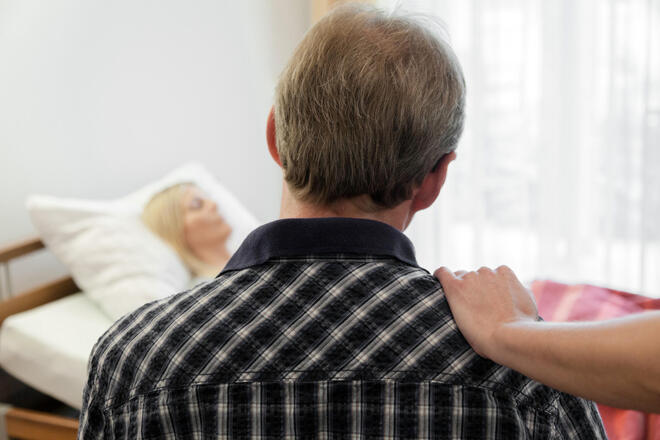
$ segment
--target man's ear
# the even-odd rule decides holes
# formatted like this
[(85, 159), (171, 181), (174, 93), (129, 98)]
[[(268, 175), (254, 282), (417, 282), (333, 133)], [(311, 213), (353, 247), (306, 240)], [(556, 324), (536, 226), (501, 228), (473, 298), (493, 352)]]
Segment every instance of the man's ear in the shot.
[(456, 157), (455, 151), (444, 155), (438, 164), (424, 179), (421, 185), (416, 190), (413, 197), (411, 207), (412, 213), (428, 208), (435, 201), (446, 179), (449, 165)]
[(276, 137), (274, 113), (274, 107), (271, 107), (270, 111), (267, 118), (266, 137), (269, 152), (274, 161), (282, 168), (282, 163), (279, 157), (276, 142)]

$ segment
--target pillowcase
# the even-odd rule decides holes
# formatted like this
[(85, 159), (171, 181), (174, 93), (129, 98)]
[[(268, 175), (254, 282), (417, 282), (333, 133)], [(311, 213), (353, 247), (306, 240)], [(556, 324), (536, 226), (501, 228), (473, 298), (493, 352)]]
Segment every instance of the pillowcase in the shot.
[(120, 199), (103, 201), (62, 198), (40, 195), (31, 195), (27, 201), (27, 208), (40, 237), (48, 247), (68, 269), (77, 284), (111, 319), (115, 320), (149, 301), (160, 299), (184, 290), (190, 286), (190, 274), (174, 250), (146, 227), (140, 219), (143, 208), (155, 194), (177, 183), (190, 182), (196, 185), (217, 203), (219, 212), (233, 229), (227, 243), (228, 250), (233, 254), (248, 234), (259, 224), (253, 215), (200, 164), (191, 163), (178, 168), (162, 178)]

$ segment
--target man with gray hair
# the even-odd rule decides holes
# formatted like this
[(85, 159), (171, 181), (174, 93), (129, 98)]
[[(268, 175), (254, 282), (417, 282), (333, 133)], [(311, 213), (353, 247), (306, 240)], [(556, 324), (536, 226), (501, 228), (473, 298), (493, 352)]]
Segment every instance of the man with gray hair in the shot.
[(370, 438), (509, 439), (514, 438), (589, 439), (606, 438), (594, 404), (559, 392), (476, 355), (458, 331), (438, 280), (416, 264), (413, 246), (402, 233), (417, 211), (431, 206), (441, 190), (463, 127), (465, 90), (461, 69), (450, 47), (422, 23), (411, 18), (388, 16), (366, 5), (338, 8), (309, 30), (281, 76), (267, 124), (267, 149), (284, 173), (280, 219), (254, 230), (216, 279), (191, 290), (147, 305), (117, 322), (96, 344), (90, 362), (79, 434), (79, 439), (122, 438)]

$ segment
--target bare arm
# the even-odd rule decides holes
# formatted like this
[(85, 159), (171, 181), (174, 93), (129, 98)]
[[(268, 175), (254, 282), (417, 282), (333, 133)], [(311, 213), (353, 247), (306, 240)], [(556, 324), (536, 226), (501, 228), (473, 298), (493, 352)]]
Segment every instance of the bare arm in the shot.
[(445, 268), (438, 269), (435, 274), (440, 280), (459, 328), (477, 353), (557, 389), (615, 407), (632, 408), (649, 412), (660, 412), (660, 312), (650, 312), (607, 321), (583, 323), (550, 323), (537, 321), (537, 310), (533, 297), (509, 268), (502, 266), (494, 271), (484, 267), (475, 272), (451, 272)]

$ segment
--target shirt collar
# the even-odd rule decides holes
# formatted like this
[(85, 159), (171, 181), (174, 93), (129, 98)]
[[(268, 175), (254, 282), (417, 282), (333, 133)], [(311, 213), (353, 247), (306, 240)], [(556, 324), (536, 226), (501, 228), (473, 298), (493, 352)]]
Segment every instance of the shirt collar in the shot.
[(331, 254), (350, 254), (390, 256), (410, 265), (417, 266), (413, 244), (403, 233), (388, 225), (379, 221), (351, 218), (296, 218), (276, 220), (261, 226), (250, 233), (226, 265), (222, 272), (242, 269), (263, 263), (274, 257), (286, 257)]

